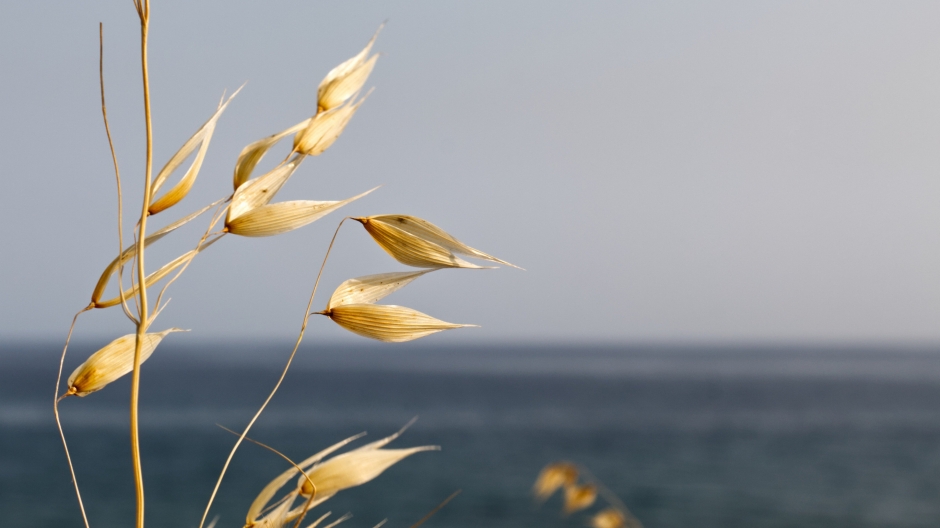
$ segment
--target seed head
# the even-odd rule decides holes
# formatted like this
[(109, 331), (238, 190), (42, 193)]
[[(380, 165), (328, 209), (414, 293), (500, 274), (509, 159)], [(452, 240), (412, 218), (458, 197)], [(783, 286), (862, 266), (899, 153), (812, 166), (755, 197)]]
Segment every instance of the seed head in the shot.
[(331, 110), (341, 105), (361, 90), (373, 69), (378, 56), (376, 55), (369, 56), (372, 47), (384, 24), (378, 29), (366, 46), (360, 53), (331, 70), (321, 82), (318, 88), (318, 112)]
[(615, 508), (608, 508), (596, 514), (591, 519), (589, 525), (592, 528), (627, 528), (626, 520), (623, 514)]
[(250, 210), (226, 222), (226, 230), (233, 234), (250, 237), (260, 237), (277, 235), (296, 229), (312, 222), (341, 207), (374, 191), (377, 187), (358, 195), (341, 201), (311, 201), (307, 200), (291, 201), (261, 205)]
[(380, 247), (401, 263), (414, 267), (433, 268), (453, 267), (458, 268), (482, 268), (455, 256), (458, 254), (504, 264), (515, 267), (511, 264), (466, 245), (433, 224), (417, 217), (405, 215), (380, 215), (354, 219), (360, 222)]
[[(90, 356), (85, 362), (75, 369), (68, 379), (68, 390), (66, 395), (74, 395), (82, 397), (99, 390), (133, 370), (134, 356), (136, 344), (136, 334), (128, 334), (113, 341)], [(141, 353), (141, 364), (148, 359), (162, 339), (169, 333), (187, 331), (176, 328), (172, 328), (158, 333), (148, 333), (144, 335)]]
[(578, 471), (575, 465), (568, 462), (557, 462), (545, 466), (537, 478), (533, 488), (533, 492), (538, 500), (544, 501), (562, 487), (569, 487), (576, 484), (578, 477)]
[(357, 101), (350, 100), (339, 106), (317, 114), (304, 129), (298, 132), (294, 138), (294, 151), (305, 155), (316, 156), (322, 153), (334, 143), (344, 130), (348, 123), (359, 107), (367, 98), (363, 97)]
[(576, 485), (565, 486), (564, 493), (564, 511), (569, 514), (582, 509), (590, 507), (596, 499), (597, 495), (597, 489), (595, 485), (591, 484), (586, 484), (580, 485)]

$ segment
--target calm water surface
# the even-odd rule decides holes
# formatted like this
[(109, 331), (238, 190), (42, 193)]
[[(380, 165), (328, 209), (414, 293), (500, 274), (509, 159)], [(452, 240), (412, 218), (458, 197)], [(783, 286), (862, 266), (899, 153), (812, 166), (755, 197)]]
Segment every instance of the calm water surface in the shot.
[[(398, 347), (306, 351), (252, 434), (298, 460), (349, 435), (368, 430), (371, 439), (393, 432), (415, 415), (421, 418), (394, 446), (441, 445), (442, 451), (414, 455), (363, 487), (343, 492), (317, 510), (355, 514), (346, 527), (370, 527), (387, 517), (391, 527), (409, 527), (453, 491), (463, 492), (424, 527), (584, 527), (585, 516), (560, 517), (558, 498), (536, 509), (528, 491), (544, 463), (567, 458), (591, 468), (650, 527), (940, 527), (940, 352), (927, 350), (650, 349), (501, 347), (435, 349)], [(149, 527), (195, 527), (233, 438), (214, 424), (241, 428), (274, 382), (290, 347), (243, 344), (239, 350), (163, 346), (143, 370), (142, 429)], [(15, 344), (0, 348), (0, 508), (4, 526), (78, 527), (81, 523), (51, 411), (57, 346)], [(93, 528), (130, 526), (134, 505), (127, 434), (127, 383), (121, 382), (88, 397), (63, 401), (64, 421)], [(250, 444), (238, 454), (216, 502), (221, 527), (241, 527), (249, 503), (267, 482), (286, 467), (283, 460)], [(67, 372), (95, 348), (77, 346)]]

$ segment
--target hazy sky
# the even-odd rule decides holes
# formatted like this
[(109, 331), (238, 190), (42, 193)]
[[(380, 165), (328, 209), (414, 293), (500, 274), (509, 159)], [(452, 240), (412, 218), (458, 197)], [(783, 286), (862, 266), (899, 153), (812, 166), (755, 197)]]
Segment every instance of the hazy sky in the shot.
[[(174, 299), (155, 326), (193, 328), (192, 338), (293, 338), (297, 331), (314, 275), (336, 224), (346, 214), (406, 213), (428, 219), (475, 247), (527, 268), (480, 271), (444, 270), (424, 277), (388, 299), (450, 321), (483, 325), (428, 338), (441, 344), (471, 341), (932, 341), (940, 340), (940, 8), (937, 2), (406, 2), (153, 0), (151, 65), (157, 169), (211, 113), (223, 92), (248, 83), (223, 116), (195, 189), (179, 206), (154, 218), (156, 227), (230, 192), (233, 163), (243, 145), (294, 124), (314, 112), (316, 85), (329, 69), (359, 51), (382, 20), (389, 20), (375, 47), (382, 55), (369, 84), (377, 88), (337, 143), (322, 156), (306, 161), (278, 199), (341, 199), (381, 184), (381, 190), (305, 228), (269, 240), (228, 237), (198, 258), (169, 294)], [(108, 107), (125, 184), (128, 235), (138, 209), (144, 156), (136, 16), (129, 0), (93, 2), (0, 2), (0, 143), (4, 204), (0, 211), (0, 337), (63, 339), (72, 314), (86, 304), (99, 273), (117, 252), (114, 181), (98, 103), (98, 21), (104, 21)], [(318, 308), (342, 279), (403, 269), (354, 224), (344, 227), (327, 269)], [(99, 339), (131, 332), (118, 308), (86, 315), (76, 335)], [(198, 235), (193, 229), (152, 246), (150, 270), (190, 248)], [(361, 339), (317, 318), (312, 327), (317, 336), (344, 341)]]

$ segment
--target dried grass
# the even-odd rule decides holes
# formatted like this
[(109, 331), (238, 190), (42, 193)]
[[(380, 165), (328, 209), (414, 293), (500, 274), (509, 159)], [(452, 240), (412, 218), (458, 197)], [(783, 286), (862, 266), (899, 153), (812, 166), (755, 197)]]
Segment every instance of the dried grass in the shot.
[[(358, 54), (329, 71), (317, 88), (317, 112), (286, 129), (245, 146), (234, 164), (232, 193), (150, 233), (148, 218), (169, 211), (183, 202), (195, 184), (220, 118), (239, 90), (222, 100), (208, 119), (153, 176), (153, 147), (147, 42), (150, 28), (150, 0), (133, 0), (140, 22), (141, 58), (146, 136), (146, 158), (141, 212), (133, 229), (134, 245), (124, 248), (122, 178), (109, 126), (105, 99), (103, 27), (101, 33), (99, 72), (103, 121), (113, 161), (117, 191), (119, 252), (98, 278), (88, 305), (75, 314), (63, 349), (55, 391), (54, 412), (73, 479), (79, 507), (86, 528), (90, 527), (60, 418), (59, 401), (69, 396), (85, 397), (129, 373), (132, 377), (130, 405), (131, 441), (136, 497), (136, 528), (144, 527), (145, 499), (139, 447), (138, 404), (141, 365), (153, 354), (163, 337), (179, 330), (147, 331), (167, 304), (161, 302), (168, 289), (201, 253), (229, 234), (251, 237), (273, 236), (298, 229), (376, 190), (339, 201), (304, 200), (270, 203), (307, 157), (320, 155), (338, 139), (369, 94), (359, 97), (379, 57), (371, 52), (379, 30)], [(353, 436), (296, 463), (279, 451), (246, 436), (283, 381), (304, 337), (311, 314), (323, 314), (353, 333), (383, 341), (410, 341), (442, 330), (472, 326), (445, 322), (408, 308), (374, 303), (438, 267), (481, 268), (456, 255), (512, 265), (466, 245), (429, 222), (408, 215), (381, 215), (355, 218), (384, 250), (402, 263), (424, 270), (386, 273), (347, 280), (336, 289), (322, 312), (310, 312), (324, 267), (346, 217), (339, 222), (317, 274), (296, 343), (277, 383), (235, 442), (212, 490), (199, 526), (205, 525), (218, 489), (234, 455), (243, 441), (255, 442), (282, 457), (292, 466), (265, 485), (247, 511), (246, 528), (299, 527), (309, 511), (345, 489), (366, 484), (396, 463), (416, 453), (440, 449), (434, 445), (391, 450), (384, 447), (404, 431), (340, 454), (332, 455), (362, 435)], [(108, 309), (120, 305), (135, 331), (109, 342), (85, 360), (68, 378), (66, 391), (59, 393), (70, 338), (80, 315), (94, 309)], [(191, 250), (147, 274), (145, 262), (145, 249), (212, 209), (216, 209), (205, 230)], [(293, 135), (293, 150), (281, 163), (261, 176), (253, 177), (256, 166), (273, 146)], [(152, 304), (148, 296), (148, 290), (168, 278)], [(191, 156), (192, 162), (173, 185), (169, 183)], [(130, 287), (124, 288), (124, 266), (131, 266)], [(116, 281), (116, 295), (105, 300), (105, 291)], [(309, 527), (320, 526), (331, 513), (322, 514)], [(333, 527), (349, 518), (348, 513), (326, 526)], [(418, 526), (452, 498), (452, 496), (414, 526)], [(287, 489), (278, 500), (273, 497), (287, 485)], [(213, 231), (224, 218), (222, 230)]]

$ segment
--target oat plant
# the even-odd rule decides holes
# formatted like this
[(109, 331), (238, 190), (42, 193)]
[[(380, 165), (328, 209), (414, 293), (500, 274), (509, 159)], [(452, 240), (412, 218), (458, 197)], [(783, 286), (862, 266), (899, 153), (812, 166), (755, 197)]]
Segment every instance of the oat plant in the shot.
[(588, 470), (571, 462), (560, 461), (547, 464), (539, 474), (533, 487), (533, 493), (537, 502), (543, 502), (560, 490), (563, 497), (563, 513), (567, 515), (593, 507), (600, 497), (607, 505), (593, 514), (588, 521), (590, 528), (642, 528), (642, 524), (618, 497)]
[[(103, 29), (99, 26), (101, 110), (114, 168), (117, 191), (117, 252), (94, 286), (89, 303), (74, 315), (62, 352), (54, 400), (54, 411), (84, 524), (90, 527), (60, 418), (60, 402), (70, 397), (82, 398), (107, 387), (112, 382), (130, 373), (130, 441), (136, 496), (136, 528), (145, 526), (145, 488), (140, 450), (138, 400), (141, 383), (141, 366), (167, 337), (183, 329), (151, 330), (166, 304), (165, 293), (199, 255), (224, 238), (276, 236), (305, 226), (375, 190), (337, 201), (302, 200), (274, 202), (277, 193), (308, 158), (324, 153), (338, 138), (369, 95), (362, 92), (379, 56), (371, 52), (378, 30), (358, 54), (329, 71), (317, 88), (315, 111), (292, 126), (245, 146), (234, 163), (232, 189), (218, 200), (153, 230), (156, 215), (166, 215), (183, 201), (196, 182), (219, 119), (238, 92), (223, 98), (205, 122), (157, 172), (153, 175), (153, 139), (148, 62), (148, 37), (150, 29), (150, 0), (132, 0), (140, 22), (140, 44), (146, 150), (140, 213), (132, 230), (134, 244), (124, 247), (122, 178), (108, 123), (103, 66)], [(349, 437), (298, 462), (247, 436), (284, 379), (304, 337), (311, 315), (324, 315), (348, 331), (379, 341), (402, 342), (469, 325), (448, 323), (407, 307), (375, 303), (423, 275), (444, 268), (483, 268), (465, 258), (512, 265), (464, 244), (432, 223), (413, 216), (396, 214), (344, 218), (339, 222), (317, 272), (295, 344), (275, 386), (237, 436), (212, 490), (206, 490), (207, 504), (198, 526), (205, 526), (219, 487), (238, 448), (247, 440), (261, 445), (286, 460), (287, 469), (261, 488), (257, 497), (247, 508), (245, 527), (263, 528), (299, 527), (309, 512), (340, 491), (366, 483), (402, 459), (419, 452), (437, 449), (436, 445), (396, 449), (385, 447), (404, 431), (344, 452), (339, 451), (363, 435)], [(399, 262), (418, 270), (378, 274), (350, 279), (337, 286), (322, 310), (313, 311), (314, 297), (339, 230), (347, 219), (357, 221), (382, 249)], [(63, 391), (61, 382), (69, 340), (81, 314), (120, 306), (133, 331), (111, 341), (89, 357), (68, 376)], [(209, 213), (206, 229), (186, 253), (156, 268), (147, 268), (146, 248)], [(256, 177), (255, 168), (270, 149), (287, 138), (293, 139), (289, 154), (272, 169)], [(328, 522), (329, 512), (315, 515), (311, 528)], [(349, 517), (343, 516), (323, 526), (334, 526)], [(112, 297), (105, 295), (109, 288), (116, 290)]]

